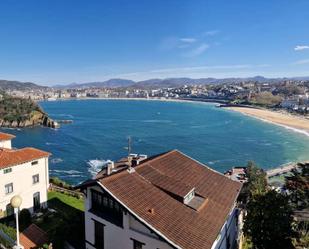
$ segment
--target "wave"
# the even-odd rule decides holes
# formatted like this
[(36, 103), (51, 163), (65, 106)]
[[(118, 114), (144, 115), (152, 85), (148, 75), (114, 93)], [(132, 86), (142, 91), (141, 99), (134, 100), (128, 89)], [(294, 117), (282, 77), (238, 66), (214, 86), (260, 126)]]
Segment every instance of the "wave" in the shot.
[(74, 116), (70, 114), (50, 114), (50, 116), (59, 117), (63, 117), (74, 118)]
[(110, 161), (106, 160), (100, 160), (94, 159), (96, 160), (89, 160), (87, 163), (88, 167), (89, 165), (88, 172), (93, 176), (95, 176), (98, 172), (102, 170), (102, 168)]
[(63, 159), (59, 158), (54, 158), (49, 161), (53, 164), (57, 164), (63, 162)]
[(84, 177), (84, 175), (78, 174), (77, 174), (72, 174), (74, 175), (69, 175), (65, 177), (72, 178)]
[(49, 146), (50, 145), (57, 145), (57, 143), (48, 142), (44, 143)]
[(169, 120), (144, 120), (141, 122), (148, 123), (170, 123), (173, 121)]
[(57, 173), (73, 175), (76, 174), (82, 174), (83, 172), (75, 170), (60, 170), (53, 169), (49, 170), (50, 172)]
[(295, 128), (290, 126), (278, 123), (262, 118), (252, 115), (244, 113), (243, 114), (243, 115), (248, 116), (252, 118), (254, 118), (262, 121), (268, 123), (278, 126), (280, 126), (284, 128), (292, 131), (295, 132), (303, 134), (307, 136), (309, 136), (309, 131), (302, 129)]
[(192, 129), (196, 129), (203, 128), (207, 128), (210, 126), (206, 125), (193, 125), (189, 127)]

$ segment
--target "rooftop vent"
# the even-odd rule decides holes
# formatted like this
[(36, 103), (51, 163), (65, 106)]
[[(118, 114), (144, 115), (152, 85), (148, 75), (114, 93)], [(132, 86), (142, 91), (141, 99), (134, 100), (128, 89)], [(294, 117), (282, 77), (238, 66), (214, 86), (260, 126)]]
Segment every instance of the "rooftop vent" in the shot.
[(114, 169), (114, 162), (110, 160), (108, 160), (106, 166), (106, 171), (107, 175), (110, 175), (111, 174), (113, 169)]
[(132, 160), (131, 162), (133, 167), (139, 165), (140, 163), (141, 162), (147, 159), (147, 155), (141, 154), (140, 155), (136, 154), (130, 154), (131, 157), (132, 155)]

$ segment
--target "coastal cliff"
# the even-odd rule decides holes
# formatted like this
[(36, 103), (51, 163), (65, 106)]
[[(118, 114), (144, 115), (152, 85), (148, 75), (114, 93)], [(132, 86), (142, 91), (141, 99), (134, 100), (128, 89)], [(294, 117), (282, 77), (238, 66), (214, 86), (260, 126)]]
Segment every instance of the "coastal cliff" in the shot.
[(40, 125), (49, 127), (54, 128), (58, 128), (58, 123), (50, 118), (47, 113), (45, 113), (39, 105), (30, 99), (25, 99), (11, 96), (1, 91), (0, 96), (0, 127), (14, 128), (18, 128), (29, 127)]

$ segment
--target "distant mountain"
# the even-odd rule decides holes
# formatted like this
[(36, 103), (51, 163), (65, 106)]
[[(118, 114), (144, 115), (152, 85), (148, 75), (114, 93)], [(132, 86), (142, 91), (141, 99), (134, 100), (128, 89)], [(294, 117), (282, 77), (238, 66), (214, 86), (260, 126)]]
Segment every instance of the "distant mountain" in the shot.
[(226, 84), (237, 83), (247, 81), (251, 81), (261, 83), (273, 83), (278, 82), (284, 80), (309, 80), (309, 77), (304, 77), (282, 78), (266, 78), (262, 76), (254, 76), (256, 77), (238, 78), (224, 78), (220, 79), (214, 78), (201, 78), (197, 79), (187, 78), (174, 78), (158, 79), (158, 78), (141, 81), (136, 82), (132, 80), (122, 79), (112, 79), (105, 81), (101, 82), (81, 83), (80, 84), (74, 83), (67, 85), (59, 85), (53, 86), (56, 88), (87, 88), (91, 87), (106, 88), (119, 88), (121, 87), (135, 89), (150, 89), (179, 87), (185, 85), (194, 85), (217, 84)]
[(6, 80), (0, 80), (0, 90), (6, 91), (11, 90), (21, 90), (19, 91), (32, 90), (45, 89), (49, 87), (43, 86), (42, 86), (29, 82), (10, 81)]
[(235, 83), (245, 81), (253, 81), (260, 82), (260, 83), (273, 81), (275, 79), (270, 79), (260, 76), (255, 76), (257, 77), (243, 78), (225, 78), (221, 79), (211, 78), (202, 78), (198, 79), (186, 78), (177, 78), (157, 79), (153, 79), (142, 81), (140, 81), (130, 87), (135, 88), (140, 88), (144, 89), (151, 88), (174, 87), (177, 87), (185, 85), (195, 85), (214, 84)]
[(100, 82), (81, 83), (74, 83), (66, 85), (58, 85), (52, 86), (55, 88), (87, 88), (91, 87), (106, 88), (110, 88), (127, 87), (133, 85), (135, 82), (131, 80), (123, 79), (111, 79), (106, 81)]
[(217, 80), (213, 78), (198, 79), (184, 78), (168, 78), (166, 79), (153, 79), (142, 81), (140, 81), (131, 86), (133, 88), (153, 88), (172, 87), (177, 87), (185, 85), (204, 84), (208, 84), (216, 82)]

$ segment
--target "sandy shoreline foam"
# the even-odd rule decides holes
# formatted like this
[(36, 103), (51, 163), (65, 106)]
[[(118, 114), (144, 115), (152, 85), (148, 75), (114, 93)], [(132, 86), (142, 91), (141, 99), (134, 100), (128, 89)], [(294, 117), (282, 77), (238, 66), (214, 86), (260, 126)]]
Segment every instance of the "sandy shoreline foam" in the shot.
[(302, 117), (300, 117), (292, 115), (274, 111), (263, 109), (252, 108), (240, 107), (227, 107), (226, 109), (242, 113), (242, 114), (250, 116), (266, 122), (274, 124), (296, 132), (301, 133), (307, 136), (309, 136), (309, 120)]

